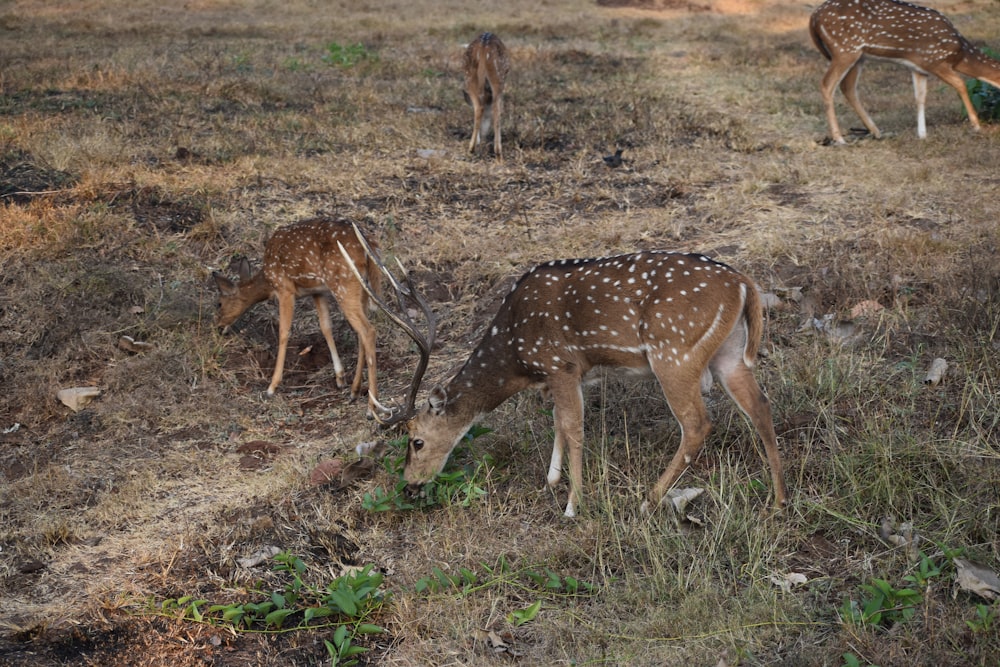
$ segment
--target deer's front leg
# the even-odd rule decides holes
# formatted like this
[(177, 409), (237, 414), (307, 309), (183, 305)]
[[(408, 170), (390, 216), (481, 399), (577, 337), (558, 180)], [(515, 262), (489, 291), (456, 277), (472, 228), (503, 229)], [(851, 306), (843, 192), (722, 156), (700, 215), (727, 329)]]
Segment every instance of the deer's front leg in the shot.
[(344, 387), (344, 369), (340, 358), (336, 348), (335, 342), (333, 337), (329, 306), (324, 296), (318, 294), (313, 296), (314, 304), (316, 308), (321, 331), (327, 343), (331, 356), (335, 372), (335, 382), (338, 389)]
[(554, 399), (555, 405), (553, 412), (555, 429), (556, 433), (552, 460), (550, 464), (549, 479), (551, 484), (554, 465), (557, 472), (555, 478), (558, 482), (558, 471), (561, 465), (561, 457), (564, 450), (568, 450), (570, 489), (569, 497), (564, 514), (567, 517), (575, 517), (577, 509), (582, 505), (582, 491), (583, 481), (582, 477), (583, 459), (582, 445), (583, 435), (583, 403), (582, 390), (579, 378), (568, 376), (560, 376), (549, 381), (548, 387)]
[(267, 396), (273, 396), (282, 379), (284, 362), (294, 314), (295, 298), (294, 291), (289, 295), (280, 294), (278, 299), (279, 311), (279, 335), (277, 357), (271, 383), (267, 391)]

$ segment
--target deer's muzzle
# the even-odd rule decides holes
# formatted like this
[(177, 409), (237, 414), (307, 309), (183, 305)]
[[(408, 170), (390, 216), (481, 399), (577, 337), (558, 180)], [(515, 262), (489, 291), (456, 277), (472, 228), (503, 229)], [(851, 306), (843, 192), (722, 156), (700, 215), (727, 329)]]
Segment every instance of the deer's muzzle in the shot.
[(411, 483), (406, 485), (404, 491), (407, 497), (411, 499), (423, 498), (426, 497), (426, 485), (421, 483)]

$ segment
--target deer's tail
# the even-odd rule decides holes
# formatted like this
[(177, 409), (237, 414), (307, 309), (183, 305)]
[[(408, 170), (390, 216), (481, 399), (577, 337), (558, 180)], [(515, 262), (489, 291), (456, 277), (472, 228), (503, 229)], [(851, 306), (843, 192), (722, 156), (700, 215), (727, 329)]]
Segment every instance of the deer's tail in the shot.
[(755, 285), (751, 282), (747, 282), (742, 284), (745, 291), (743, 315), (746, 325), (746, 339), (744, 351), (744, 362), (749, 367), (754, 367), (763, 335), (763, 310), (761, 297)]
[[(375, 295), (381, 299), (383, 296), (383, 274), (373, 258), (366, 254), (365, 274), (367, 281)], [(378, 307), (373, 300), (369, 299), (368, 304), (369, 311), (376, 311)]]

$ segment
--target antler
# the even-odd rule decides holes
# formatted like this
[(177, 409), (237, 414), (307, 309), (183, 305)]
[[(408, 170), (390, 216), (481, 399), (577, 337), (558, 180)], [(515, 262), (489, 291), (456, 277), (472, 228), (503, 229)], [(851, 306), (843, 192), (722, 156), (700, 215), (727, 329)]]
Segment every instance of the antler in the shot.
[[(430, 353), (436, 337), (436, 319), (429, 305), (417, 290), (410, 275), (396, 257), (396, 263), (405, 276), (405, 285), (398, 280), (384, 265), (356, 225), (352, 222), (354, 230), (367, 255), (377, 266), (393, 287), (399, 306), (399, 312), (394, 312), (375, 292), (359, 270), (343, 246), (339, 243), (340, 250), (352, 270), (366, 292), (376, 305), (392, 320), (404, 330), (417, 345), (420, 350), (420, 358), (411, 385), (406, 407), (395, 411), (385, 407), (372, 397), (379, 409), (391, 415), (383, 420), (376, 413), (375, 418), (384, 429), (411, 418), (416, 412), (416, 397), (425, 371), (428, 365)], [(406, 312), (404, 296), (414, 302), (422, 311), (427, 321), (427, 336), (423, 335)]]

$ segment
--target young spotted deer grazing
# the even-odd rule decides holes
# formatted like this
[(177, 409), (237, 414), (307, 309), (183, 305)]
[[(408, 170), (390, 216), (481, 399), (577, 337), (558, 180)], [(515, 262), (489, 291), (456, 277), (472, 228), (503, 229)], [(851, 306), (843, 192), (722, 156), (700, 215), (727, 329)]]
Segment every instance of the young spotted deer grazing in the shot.
[(602, 367), (655, 375), (681, 428), (681, 444), (641, 509), (652, 511), (701, 449), (711, 427), (700, 391), (716, 379), (749, 417), (763, 441), (771, 471), (775, 501), (783, 506), (787, 497), (769, 403), (751, 372), (763, 330), (761, 301), (753, 282), (733, 269), (701, 255), (646, 251), (613, 257), (554, 261), (535, 267), (520, 278), (505, 299), (483, 339), (448, 385), (432, 389), (427, 406), (416, 413), (414, 399), (430, 347), (410, 325), (405, 328), (424, 351), (406, 408), (386, 422), (392, 424), (408, 419), (409, 442), (403, 479), (414, 492), (441, 472), (451, 452), (474, 422), (523, 389), (540, 388), (554, 399), (555, 438), (547, 480), (552, 487), (560, 480), (564, 451), (568, 456), (570, 492), (564, 515), (573, 517), (582, 502), (583, 438), (583, 386), (592, 370)]
[(494, 151), (498, 161), (503, 162), (500, 120), (502, 109), (504, 87), (510, 66), (508, 52), (500, 38), (490, 32), (486, 32), (470, 43), (465, 52), (463, 69), (465, 78), (463, 94), (467, 102), (472, 105), (474, 114), (474, 126), (469, 148), (470, 153), (474, 153), (482, 138), (488, 135), (492, 118), (494, 137)]
[(809, 29), (814, 44), (831, 63), (821, 82), (821, 91), (833, 143), (844, 144), (834, 108), (834, 90), (838, 83), (845, 97), (874, 137), (880, 139), (880, 131), (860, 103), (857, 93), (857, 83), (865, 58), (887, 59), (902, 64), (911, 70), (918, 111), (918, 137), (926, 138), (925, 105), (928, 74), (933, 74), (955, 89), (961, 97), (973, 128), (978, 131), (980, 124), (961, 74), (1000, 87), (1000, 62), (986, 56), (959, 33), (948, 19), (936, 10), (896, 0), (828, 0), (812, 13)]
[[(262, 269), (251, 277), (248, 262), (242, 261), (240, 283), (234, 283), (217, 272), (212, 273), (220, 295), (216, 325), (225, 329), (238, 319), (250, 306), (270, 298), (277, 298), (279, 310), (279, 336), (277, 360), (267, 395), (273, 395), (282, 378), (287, 346), (297, 297), (308, 295), (313, 297), (321, 330), (331, 353), (338, 388), (344, 386), (344, 370), (333, 339), (329, 308), (325, 295), (332, 293), (345, 317), (358, 336), (358, 365), (351, 388), (352, 399), (359, 395), (364, 367), (368, 368), (369, 407), (374, 410), (377, 400), (375, 331), (365, 314), (370, 304), (367, 289), (381, 291), (381, 272), (369, 258), (352, 225), (347, 222), (317, 219), (299, 222), (276, 230), (266, 244)], [(342, 243), (352, 262), (362, 269), (370, 286), (363, 287), (337, 245)]]

